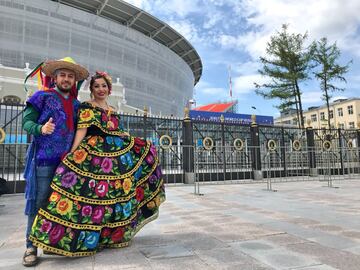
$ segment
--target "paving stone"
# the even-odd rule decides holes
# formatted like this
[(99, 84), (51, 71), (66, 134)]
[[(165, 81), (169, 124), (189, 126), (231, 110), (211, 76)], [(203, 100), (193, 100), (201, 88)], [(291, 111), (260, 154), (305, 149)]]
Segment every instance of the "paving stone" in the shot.
[(22, 258), (25, 251), (25, 248), (12, 247), (8, 247), (6, 248), (2, 247), (1, 249), (0, 247), (0, 269), (21, 269), (23, 268), (22, 263)]
[(266, 241), (260, 240), (255, 240), (253, 241), (247, 241), (235, 243), (231, 243), (230, 246), (250, 256), (267, 265), (276, 269), (301, 268), (301, 267), (310, 266), (315, 264), (319, 264), (319, 262), (307, 256), (294, 252), (290, 251), (283, 247), (274, 245)]
[(40, 262), (35, 268), (36, 270), (40, 270), (59, 269), (61, 266), (61, 269), (72, 270), (93, 270), (94, 259), (91, 255), (91, 257), (69, 258), (61, 256), (40, 256)]
[(167, 259), (172, 258), (187, 257), (192, 256), (195, 254), (193, 252), (186, 248), (180, 245), (165, 245), (167, 246), (163, 246), (153, 247), (155, 246), (149, 247), (140, 247), (139, 250), (146, 258), (153, 259)]
[(94, 270), (100, 270), (107, 269), (105, 270), (125, 269), (129, 270), (136, 269), (145, 269), (149, 262), (146, 257), (144, 257), (142, 253), (136, 249), (132, 248), (133, 244), (130, 247), (118, 249), (107, 249), (99, 253), (94, 256)]
[[(193, 196), (193, 186), (167, 186), (167, 200), (160, 210), (160, 217), (143, 228), (136, 236), (131, 246), (121, 249), (106, 249), (91, 257), (83, 258), (70, 258), (42, 255), (40, 250), (41, 262), (35, 269), (96, 269), (124, 269), (128, 270), (149, 269), (173, 269), (178, 270), (190, 269), (279, 270), (283, 269), (330, 270), (338, 269), (345, 270), (359, 270), (360, 260), (360, 201), (358, 197), (360, 186), (360, 181), (344, 181), (339, 183), (339, 189), (323, 188), (324, 183), (312, 182), (276, 183), (277, 193), (263, 191), (265, 184), (240, 185), (212, 185), (199, 187), (204, 196)], [(23, 269), (21, 261), (24, 250), (26, 218), (23, 214), (24, 204), (23, 194), (0, 196), (0, 205), (6, 205), (0, 208), (0, 269)]]
[(305, 243), (301, 244), (288, 245), (288, 248), (293, 251), (314, 257), (318, 259), (322, 263), (328, 265), (337, 269), (348, 270), (359, 270), (360, 260), (360, 256), (347, 251), (341, 251), (331, 248), (322, 246), (317, 243)]
[[(150, 269), (158, 270), (195, 270), (193, 269), (200, 270), (214, 270), (217, 268), (214, 268), (208, 264), (209, 263), (203, 261), (196, 257), (186, 257), (186, 259), (182, 258), (172, 258), (164, 260), (150, 260), (148, 265), (152, 268)], [(149, 269), (150, 268), (143, 268), (145, 269)]]
[(271, 242), (279, 246), (285, 246), (298, 243), (302, 243), (307, 242), (307, 240), (285, 233), (280, 233), (282, 234), (271, 235), (264, 238), (267, 241)]

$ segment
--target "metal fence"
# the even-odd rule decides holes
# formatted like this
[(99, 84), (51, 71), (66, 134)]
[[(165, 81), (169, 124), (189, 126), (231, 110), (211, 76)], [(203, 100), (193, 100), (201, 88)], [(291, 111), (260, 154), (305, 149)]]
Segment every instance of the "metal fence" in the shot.
[[(268, 181), (263, 179), (277, 179), (274, 181), (314, 180), (329, 179), (339, 179), (348, 176), (352, 177), (359, 173), (359, 152), (360, 130), (354, 130), (333, 129), (329, 130), (308, 128), (304, 129), (272, 126), (257, 125), (255, 121), (250, 125), (223, 121), (218, 122), (200, 121), (186, 117), (183, 119), (177, 118), (122, 114), (122, 124), (124, 129), (134, 136), (139, 136), (151, 141), (157, 147), (166, 183), (172, 184), (185, 183), (213, 183), (241, 181), (245, 182)], [(23, 174), (26, 150), (31, 139), (22, 129), (22, 112), (25, 105), (12, 105), (0, 104), (0, 128), (5, 131), (4, 141), (0, 145), (0, 177), (6, 179), (12, 192), (21, 192), (24, 188)]]
[[(356, 147), (309, 149), (305, 149), (290, 147), (261, 148), (248, 146), (237, 150), (232, 147), (221, 147), (211, 148), (213, 149), (194, 148), (194, 181), (195, 193), (201, 194), (200, 186), (206, 184), (235, 184), (264, 183), (267, 190), (273, 190), (272, 183), (300, 181), (325, 181), (329, 187), (333, 187), (333, 180), (360, 179), (360, 148)], [(256, 153), (260, 153), (262, 178), (254, 179), (254, 171), (252, 166), (253, 160), (258, 158)], [(315, 156), (314, 163), (311, 162), (311, 156)], [(222, 156), (226, 157), (226, 165), (223, 161)]]

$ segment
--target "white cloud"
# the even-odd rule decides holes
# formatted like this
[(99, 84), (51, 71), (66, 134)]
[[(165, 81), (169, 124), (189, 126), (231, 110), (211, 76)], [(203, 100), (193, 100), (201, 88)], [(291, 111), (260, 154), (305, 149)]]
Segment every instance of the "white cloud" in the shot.
[(227, 91), (223, 88), (209, 87), (211, 88), (206, 88), (200, 89), (199, 93), (200, 91), (203, 94), (207, 95), (211, 95), (221, 97), (225, 95)]
[(170, 26), (182, 35), (188, 40), (192, 42), (196, 43), (201, 41), (201, 39), (198, 32), (198, 28), (195, 25), (188, 21), (184, 20), (172, 20), (167, 22)]
[[(222, 87), (213, 86), (215, 85), (205, 81), (201, 81), (196, 85), (195, 90), (196, 94), (195, 94), (194, 98), (196, 101), (201, 100), (207, 100), (206, 104), (207, 103), (216, 102), (221, 100), (225, 100), (228, 98), (229, 94), (229, 90)], [(196, 106), (198, 107), (201, 105), (197, 104)]]
[(231, 46), (234, 48), (245, 49), (253, 58), (257, 58), (263, 54), (266, 43), (271, 35), (276, 31), (281, 29), (281, 25), (285, 23), (289, 25), (289, 31), (297, 33), (305, 33), (307, 30), (309, 34), (309, 41), (326, 36), (332, 42), (337, 40), (340, 48), (348, 50), (355, 54), (360, 55), (360, 44), (357, 31), (360, 20), (359, 12), (360, 8), (360, 1), (356, 0), (350, 0), (346, 1), (338, 0), (320, 0), (316, 1), (310, 0), (297, 1), (281, 0), (246, 0), (242, 1), (233, 2), (234, 10), (240, 17), (245, 16), (247, 22), (253, 29), (239, 35), (229, 36), (227, 35), (219, 36), (218, 41), (225, 48)]
[(322, 96), (322, 92), (320, 91), (309, 91), (311, 92), (306, 92), (302, 93), (301, 98), (302, 103), (305, 104), (318, 103), (322, 102), (321, 97)]
[(213, 95), (211, 96), (217, 95), (221, 97), (222, 96), (226, 94), (226, 92), (228, 91), (221, 87), (215, 87), (210, 83), (205, 81), (201, 81), (195, 86), (196, 94), (203, 95)]
[(233, 65), (231, 65), (231, 70), (237, 73), (244, 75), (250, 75), (256, 73), (261, 67), (260, 63), (259, 62), (251, 61), (246, 61), (248, 62), (244, 62)]
[(348, 97), (344, 96), (335, 96), (331, 98), (330, 101), (330, 102), (334, 102), (335, 100), (344, 99), (348, 99)]
[(183, 18), (194, 12), (198, 12), (201, 11), (199, 0), (143, 0), (128, 0), (129, 3), (135, 6), (145, 10), (150, 13), (155, 14), (155, 13), (160, 14), (171, 16), (175, 15), (181, 18)]
[(245, 94), (250, 93), (255, 91), (254, 81), (255, 82), (259, 84), (262, 84), (268, 81), (268, 79), (258, 74), (250, 74), (248, 75), (243, 75), (236, 77), (232, 79), (233, 83), (233, 92), (236, 94)]

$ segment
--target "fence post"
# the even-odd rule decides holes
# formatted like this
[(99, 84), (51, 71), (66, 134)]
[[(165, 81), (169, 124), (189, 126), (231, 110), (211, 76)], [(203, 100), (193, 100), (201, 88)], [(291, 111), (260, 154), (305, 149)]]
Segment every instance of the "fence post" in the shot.
[(221, 115), (220, 118), (221, 128), (222, 146), (223, 165), (223, 179), (225, 182), (226, 178), (226, 160), (225, 137), (225, 120), (224, 115)]
[(263, 176), (261, 168), (261, 160), (260, 143), (259, 132), (259, 128), (256, 122), (256, 116), (252, 114), (251, 119), (252, 117), (252, 122), (250, 127), (251, 139), (251, 158), (252, 162), (253, 178), (255, 180), (260, 180), (264, 177)]
[(358, 150), (358, 155), (360, 158), (360, 121), (356, 124), (358, 125), (357, 134), (357, 142), (356, 146)]
[(147, 137), (147, 121), (148, 111), (146, 106), (144, 106), (143, 122), (143, 137), (146, 141)]
[(341, 128), (338, 128), (338, 139), (339, 147), (340, 163), (341, 169), (339, 173), (340, 175), (344, 175), (345, 172), (344, 171), (343, 154), (343, 144), (342, 137)]
[(186, 107), (184, 111), (186, 113), (185, 114), (183, 122), (183, 153), (182, 158), (183, 168), (185, 176), (185, 183), (188, 184), (193, 184), (195, 180), (194, 169), (194, 158), (193, 137), (193, 131), (191, 119), (189, 115), (189, 108)]
[(287, 168), (286, 157), (285, 140), (284, 127), (281, 127), (281, 151), (283, 167), (284, 177), (286, 177), (287, 173)]
[(318, 174), (316, 166), (315, 146), (314, 133), (314, 131), (311, 126), (310, 126), (306, 128), (307, 147), (308, 149), (309, 168), (309, 176), (317, 176)]

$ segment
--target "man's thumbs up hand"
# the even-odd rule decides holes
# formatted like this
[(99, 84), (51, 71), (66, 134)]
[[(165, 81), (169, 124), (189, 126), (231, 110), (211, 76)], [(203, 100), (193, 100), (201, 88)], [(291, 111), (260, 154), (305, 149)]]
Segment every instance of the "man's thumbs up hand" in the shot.
[(53, 123), (53, 119), (51, 116), (48, 121), (41, 127), (41, 133), (44, 135), (49, 135), (53, 133), (55, 129), (55, 124)]

